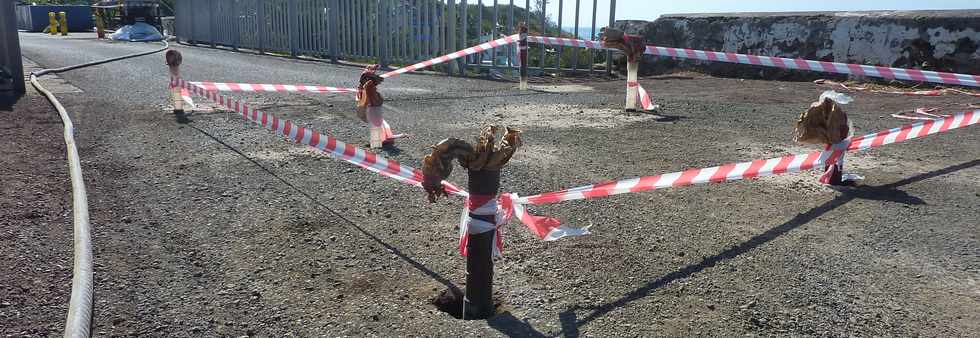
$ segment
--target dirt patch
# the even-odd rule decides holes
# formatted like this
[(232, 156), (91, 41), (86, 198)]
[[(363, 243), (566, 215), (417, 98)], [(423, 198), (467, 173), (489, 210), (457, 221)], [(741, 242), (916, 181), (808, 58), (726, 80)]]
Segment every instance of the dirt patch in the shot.
[(4, 134), (0, 146), (0, 226), (0, 270), (0, 306), (0, 336), (46, 336), (61, 335), (69, 301), (72, 264), (72, 234), (71, 193), (61, 121), (53, 107), (28, 85), (28, 95), (19, 98), (0, 95), (0, 133)]
[(643, 113), (626, 113), (621, 109), (599, 108), (589, 108), (576, 105), (554, 104), (547, 105), (533, 105), (525, 106), (520, 110), (491, 108), (490, 113), (502, 124), (513, 125), (519, 127), (585, 128), (608, 129), (636, 123), (655, 122), (663, 118), (659, 115)]

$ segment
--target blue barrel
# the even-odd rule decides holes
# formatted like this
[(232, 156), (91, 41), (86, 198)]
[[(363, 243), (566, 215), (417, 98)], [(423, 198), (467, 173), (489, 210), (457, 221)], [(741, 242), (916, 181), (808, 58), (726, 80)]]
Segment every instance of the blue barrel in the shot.
[(65, 12), (67, 16), (68, 26), (68, 30), (72, 32), (77, 32), (92, 31), (94, 24), (91, 7), (87, 6), (47, 5), (26, 5), (17, 7), (17, 23), (18, 29), (33, 32), (38, 32), (43, 31), (49, 24), (48, 12)]

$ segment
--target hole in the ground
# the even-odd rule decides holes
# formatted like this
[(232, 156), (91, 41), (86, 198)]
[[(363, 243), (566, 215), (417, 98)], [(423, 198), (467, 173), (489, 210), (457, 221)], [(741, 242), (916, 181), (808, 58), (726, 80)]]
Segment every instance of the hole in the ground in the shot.
[[(446, 313), (457, 319), (464, 319), (463, 312), (463, 291), (456, 288), (448, 288), (443, 291), (432, 300), (432, 304), (436, 306), (438, 310)], [(494, 297), (494, 313), (489, 315), (479, 316), (471, 314), (467, 314), (465, 317), (466, 320), (482, 320), (492, 318), (501, 308), (502, 302), (498, 299)]]

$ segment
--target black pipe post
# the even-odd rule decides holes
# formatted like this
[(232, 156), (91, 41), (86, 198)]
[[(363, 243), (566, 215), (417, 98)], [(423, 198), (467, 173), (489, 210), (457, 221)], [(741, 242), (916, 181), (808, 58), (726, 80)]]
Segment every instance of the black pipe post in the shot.
[[(492, 298), (493, 290), (492, 286), (493, 272), (493, 250), (495, 230), (478, 234), (468, 234), (467, 249), (466, 276), (465, 294), (463, 305), (463, 316), (467, 319), (485, 319), (495, 315), (495, 308)], [(468, 171), (469, 177), (468, 186), (470, 194), (477, 195), (497, 195), (500, 185), (500, 170), (495, 170)], [(495, 215), (475, 215), (470, 212), (469, 217), (495, 224)]]

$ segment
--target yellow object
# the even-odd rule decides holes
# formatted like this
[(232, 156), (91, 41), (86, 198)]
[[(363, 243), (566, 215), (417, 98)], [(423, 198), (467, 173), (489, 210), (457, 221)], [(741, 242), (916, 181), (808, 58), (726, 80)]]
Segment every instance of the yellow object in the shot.
[(67, 15), (66, 12), (59, 12), (60, 17), (60, 21), (61, 35), (65, 36), (69, 35), (68, 34)]
[(101, 39), (105, 38), (105, 28), (104, 26), (102, 10), (101, 9), (97, 9), (95, 14), (96, 20), (97, 36)]
[(55, 12), (50, 12), (48, 13), (49, 17), (49, 26), (45, 29), (52, 35), (56, 35), (58, 30), (58, 23)]

